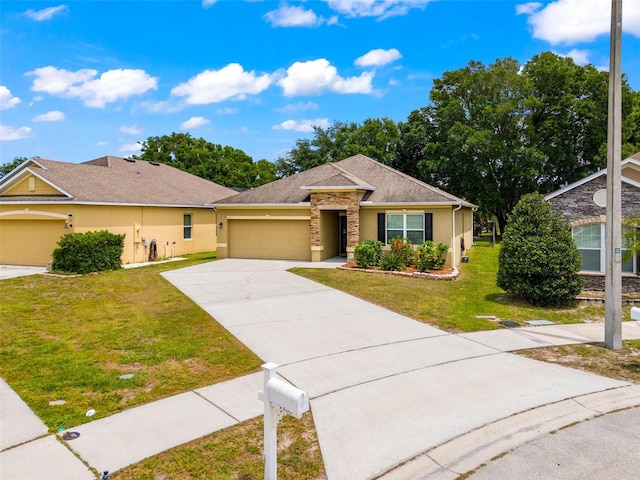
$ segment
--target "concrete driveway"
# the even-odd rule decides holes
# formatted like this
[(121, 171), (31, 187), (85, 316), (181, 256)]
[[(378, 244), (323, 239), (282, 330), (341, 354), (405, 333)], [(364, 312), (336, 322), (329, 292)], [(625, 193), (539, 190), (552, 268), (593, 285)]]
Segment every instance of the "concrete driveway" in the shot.
[[(452, 478), (475, 468), (495, 456), (551, 430), (606, 412), (640, 403), (638, 386), (551, 364), (539, 362), (506, 352), (501, 346), (514, 344), (513, 335), (502, 339), (494, 333), (463, 336), (450, 334), (285, 271), (301, 264), (297, 262), (229, 259), (163, 273), (166, 278), (201, 306), (263, 360), (280, 364), (279, 375), (310, 394), (312, 412), (329, 480), (376, 478)], [(540, 346), (547, 340), (523, 332), (517, 345)], [(559, 336), (565, 341), (567, 329)]]
[(46, 272), (46, 268), (44, 267), (24, 266), (14, 265), (0, 265), (0, 280), (18, 277), (22, 276), (26, 276), (44, 273)]

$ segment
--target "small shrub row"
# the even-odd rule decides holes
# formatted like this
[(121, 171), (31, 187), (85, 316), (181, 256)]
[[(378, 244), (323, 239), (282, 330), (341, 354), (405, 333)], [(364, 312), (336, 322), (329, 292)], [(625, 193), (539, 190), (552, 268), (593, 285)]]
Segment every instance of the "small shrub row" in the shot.
[(394, 238), (390, 243), (391, 251), (383, 255), (382, 242), (375, 240), (366, 240), (354, 247), (354, 258), (357, 265), (363, 268), (372, 268), (376, 267), (386, 271), (398, 271), (403, 270), (407, 267), (414, 266), (421, 272), (429, 270), (441, 270), (444, 266), (449, 246), (443, 243), (435, 243), (431, 241), (425, 241), (415, 248), (409, 239)]
[(52, 270), (77, 274), (83, 274), (101, 271), (115, 270), (121, 268), (121, 257), (123, 252), (125, 235), (114, 234), (105, 230), (96, 232), (78, 233), (70, 233), (63, 236), (58, 242), (58, 246), (53, 253)]

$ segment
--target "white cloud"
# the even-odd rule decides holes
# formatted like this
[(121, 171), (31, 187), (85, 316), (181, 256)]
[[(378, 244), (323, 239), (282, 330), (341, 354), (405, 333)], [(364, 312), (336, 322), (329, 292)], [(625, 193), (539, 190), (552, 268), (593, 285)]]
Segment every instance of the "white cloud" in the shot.
[(329, 126), (329, 120), (326, 118), (316, 118), (318, 119), (296, 120), (287, 120), (277, 125), (273, 125), (273, 129), (280, 130), (291, 130), (299, 132), (314, 132), (314, 126), (327, 129)]
[(157, 90), (157, 79), (148, 75), (144, 70), (122, 69), (118, 69), (105, 72), (98, 78), (77, 86), (70, 87), (67, 94), (72, 97), (78, 97), (82, 99), (86, 106), (102, 108), (108, 103), (127, 98), (133, 95), (139, 95), (151, 90)]
[(417, 8), (424, 9), (427, 4), (433, 0), (325, 0), (330, 8), (346, 16), (354, 18), (359, 17), (377, 17), (381, 20), (394, 16), (406, 15), (411, 8)]
[(208, 8), (215, 4), (218, 1), (216, 0), (202, 0), (202, 7), (204, 8)]
[(238, 112), (238, 109), (234, 108), (227, 107), (223, 108), (220, 108), (216, 109), (215, 113), (219, 115), (227, 115), (234, 114)]
[(96, 146), (106, 146), (108, 143), (105, 141), (98, 141), (96, 144)]
[(77, 84), (81, 84), (90, 80), (97, 75), (98, 71), (91, 69), (83, 69), (73, 72), (63, 69), (59, 69), (52, 66), (47, 66), (30, 71), (24, 74), (27, 76), (35, 76), (31, 89), (33, 91), (44, 92), (53, 95), (63, 95), (67, 93), (70, 87)]
[(328, 90), (337, 93), (373, 93), (372, 83), (373, 73), (369, 72), (364, 72), (358, 77), (341, 78), (338, 74), (336, 68), (325, 59), (318, 59), (313, 61), (301, 62), (296, 62), (287, 69), (286, 76), (277, 83), (283, 88), (285, 96), (290, 97), (300, 95), (318, 95)]
[(571, 58), (578, 65), (583, 66), (589, 64), (589, 59), (590, 51), (577, 49), (573, 49), (566, 53), (553, 52), (562, 57)]
[[(535, 1), (516, 6), (516, 13), (528, 15), (528, 22), (532, 29), (533, 37), (544, 40), (554, 45), (562, 43), (569, 44), (592, 41), (599, 35), (608, 34), (610, 30), (611, 8), (611, 2), (600, 0), (558, 0), (543, 6)], [(640, 37), (640, 2), (625, 2), (623, 21), (623, 31)]]
[(209, 123), (211, 121), (201, 116), (195, 116), (197, 117), (192, 117), (188, 120), (182, 123), (179, 127), (183, 130), (187, 130), (199, 127)]
[(538, 2), (528, 2), (528, 3), (516, 5), (516, 13), (517, 15), (524, 14), (531, 14), (533, 13), (541, 7), (542, 7), (542, 4)]
[(4, 110), (9, 109), (14, 107), (21, 102), (20, 98), (13, 96), (8, 88), (4, 86), (0, 85), (0, 110)]
[(142, 70), (124, 69), (116, 69), (105, 72), (98, 78), (93, 78), (99, 73), (92, 69), (82, 69), (75, 72), (57, 68), (52, 66), (47, 66), (27, 72), (26, 76), (35, 76), (31, 90), (69, 98), (81, 98), (85, 105), (91, 107), (102, 108), (108, 103), (127, 98), (132, 95), (142, 94), (149, 90), (157, 90), (157, 78), (152, 77)]
[(258, 76), (254, 71), (245, 72), (242, 66), (236, 63), (232, 63), (219, 70), (206, 70), (187, 81), (173, 88), (170, 93), (175, 96), (186, 97), (186, 102), (190, 104), (203, 104), (216, 103), (231, 99), (244, 100), (248, 94), (255, 95), (268, 88), (272, 81), (271, 76), (267, 74)]
[(277, 112), (286, 113), (297, 113), (306, 111), (311, 110), (315, 110), (319, 108), (319, 104), (312, 102), (299, 102), (294, 104), (288, 104), (280, 108), (275, 109)]
[(55, 7), (51, 7), (36, 11), (31, 9), (28, 10), (24, 13), (31, 19), (37, 21), (45, 21), (50, 19), (57, 14), (61, 13), (65, 13), (70, 9), (65, 5), (60, 5)]
[(22, 127), (16, 128), (9, 126), (0, 124), (0, 140), (5, 141), (20, 140), (29, 137), (31, 132), (31, 128), (27, 127)]
[(130, 135), (140, 135), (144, 132), (137, 125), (133, 125), (127, 126), (128, 125), (123, 125), (119, 127), (119, 132)]
[(363, 67), (378, 66), (382, 66), (393, 62), (403, 57), (397, 49), (393, 48), (388, 50), (380, 49), (374, 49), (355, 60), (355, 65)]
[(141, 153), (141, 144), (137, 142), (133, 143), (130, 143), (122, 144), (119, 149), (120, 152), (129, 153)]
[(33, 122), (53, 122), (60, 121), (64, 120), (65, 116), (63, 112), (56, 110), (54, 111), (50, 111), (46, 113), (37, 116), (33, 118)]
[(318, 17), (312, 10), (305, 10), (304, 8), (297, 6), (291, 6), (284, 3), (277, 9), (269, 12), (264, 15), (264, 18), (271, 23), (273, 27), (312, 27), (317, 26), (323, 23), (322, 17)]

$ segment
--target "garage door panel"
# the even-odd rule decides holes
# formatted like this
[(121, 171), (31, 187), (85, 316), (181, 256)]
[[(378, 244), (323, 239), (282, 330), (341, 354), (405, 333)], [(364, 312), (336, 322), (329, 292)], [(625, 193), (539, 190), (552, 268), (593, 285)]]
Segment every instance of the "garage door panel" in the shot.
[(310, 241), (310, 225), (308, 220), (248, 220), (234, 219), (229, 222), (229, 257), (236, 258), (281, 259), (294, 260), (311, 260)]
[(64, 229), (64, 222), (59, 220), (1, 220), (0, 225), (0, 264), (21, 265), (44, 266), (52, 260), (53, 251), (57, 246), (59, 239), (68, 231)]

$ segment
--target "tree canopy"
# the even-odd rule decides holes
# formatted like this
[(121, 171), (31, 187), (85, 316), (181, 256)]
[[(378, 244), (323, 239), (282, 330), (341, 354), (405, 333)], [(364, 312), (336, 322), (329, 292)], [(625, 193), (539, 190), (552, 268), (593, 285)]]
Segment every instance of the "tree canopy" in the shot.
[(0, 165), (0, 178), (2, 178), (14, 169), (27, 160), (27, 157), (14, 157), (13, 161)]
[[(395, 123), (388, 118), (368, 119), (361, 124), (337, 122), (326, 129), (315, 127), (313, 138), (297, 140), (294, 148), (276, 161), (279, 176), (284, 176), (360, 153), (479, 205), (479, 216), (497, 219), (500, 232), (504, 231), (507, 216), (524, 194), (535, 192), (548, 193), (591, 174), (606, 165), (608, 73), (599, 71), (593, 65), (579, 66), (572, 59), (546, 52), (535, 56), (523, 65), (512, 58), (499, 59), (489, 66), (473, 60), (461, 69), (446, 72), (434, 82), (427, 105), (412, 111), (404, 122)], [(634, 92), (623, 78), (623, 157), (640, 151), (640, 92)]]
[(142, 153), (135, 157), (144, 160), (167, 164), (179, 169), (228, 187), (251, 188), (267, 183), (275, 179), (276, 168), (273, 163), (263, 159), (255, 163), (251, 157), (241, 150), (231, 147), (211, 143), (202, 138), (194, 138), (188, 133), (174, 133), (170, 135), (148, 137), (142, 144)]

